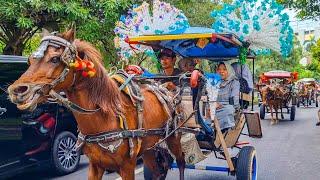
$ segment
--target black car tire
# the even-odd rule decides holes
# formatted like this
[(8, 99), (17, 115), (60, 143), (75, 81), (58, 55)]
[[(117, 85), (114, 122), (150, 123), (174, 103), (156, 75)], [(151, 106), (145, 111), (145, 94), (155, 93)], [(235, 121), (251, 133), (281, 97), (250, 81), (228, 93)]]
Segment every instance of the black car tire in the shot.
[(80, 154), (79, 152), (75, 150), (75, 145), (77, 140), (76, 136), (72, 133), (67, 131), (64, 131), (60, 133), (55, 137), (52, 149), (52, 165), (58, 175), (63, 175), (68, 174), (75, 171), (78, 168), (80, 159)]

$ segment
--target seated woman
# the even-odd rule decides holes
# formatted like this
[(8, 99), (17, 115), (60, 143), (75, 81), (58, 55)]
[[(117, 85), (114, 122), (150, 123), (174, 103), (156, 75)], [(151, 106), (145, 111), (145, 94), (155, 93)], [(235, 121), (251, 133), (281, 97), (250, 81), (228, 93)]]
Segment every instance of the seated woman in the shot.
[(235, 122), (234, 117), (235, 110), (239, 108), (239, 102), (240, 84), (235, 75), (233, 69), (229, 64), (222, 62), (218, 64), (216, 71), (221, 76), (222, 82), (221, 82), (217, 100), (216, 116), (220, 123), (221, 130), (224, 131), (234, 126), (235, 126)]

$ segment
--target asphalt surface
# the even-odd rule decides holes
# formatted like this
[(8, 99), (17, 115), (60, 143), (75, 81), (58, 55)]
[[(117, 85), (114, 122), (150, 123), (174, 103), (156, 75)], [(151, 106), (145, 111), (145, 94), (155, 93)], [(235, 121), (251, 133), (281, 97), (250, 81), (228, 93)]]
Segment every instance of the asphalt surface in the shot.
[[(258, 168), (258, 180), (320, 180), (320, 127), (314, 125), (317, 121), (317, 108), (298, 108), (296, 112), (296, 117), (295, 121), (289, 121), (289, 114), (284, 115), (286, 120), (281, 120), (277, 125), (270, 125), (270, 115), (266, 115), (267, 120), (262, 120), (263, 139), (254, 139), (242, 136), (240, 140), (246, 140), (250, 141), (251, 145), (255, 147), (257, 152)], [(81, 161), (79, 170), (71, 174), (61, 177), (55, 176), (45, 170), (28, 173), (14, 177), (13, 179), (34, 179), (77, 180), (86, 180), (88, 171), (88, 160), (84, 155), (81, 160)], [(215, 172), (196, 170), (185, 170), (185, 180), (207, 180), (211, 179), (222, 180), (226, 180), (237, 179), (222, 172)], [(226, 161), (217, 160), (212, 154), (208, 158), (198, 164), (205, 165), (209, 165), (226, 166)], [(167, 179), (172, 180), (178, 179), (179, 173), (177, 169), (169, 171)], [(136, 179), (144, 179), (141, 164), (136, 169)], [(115, 173), (106, 173), (103, 178), (104, 180), (109, 179), (116, 179), (120, 177)]]

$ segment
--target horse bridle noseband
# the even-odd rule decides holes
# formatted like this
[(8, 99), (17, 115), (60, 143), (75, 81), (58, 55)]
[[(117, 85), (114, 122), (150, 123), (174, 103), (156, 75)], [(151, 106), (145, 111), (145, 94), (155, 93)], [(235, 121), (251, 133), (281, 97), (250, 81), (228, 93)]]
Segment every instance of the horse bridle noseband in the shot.
[[(64, 47), (65, 48), (63, 52), (60, 57), (60, 60), (65, 64), (64, 69), (58, 77), (53, 81), (51, 83), (45, 84), (41, 87), (37, 93), (43, 93), (45, 92), (45, 88), (49, 88), (49, 95), (66, 107), (73, 111), (84, 114), (91, 114), (96, 112), (100, 110), (100, 108), (99, 108), (92, 110), (83, 108), (76, 104), (70, 101), (66, 98), (62, 96), (58, 93), (53, 90), (54, 87), (58, 84), (62, 82), (66, 79), (66, 77), (70, 71), (70, 63), (74, 63), (77, 56), (77, 51), (75, 45), (64, 39), (60, 37), (53, 35), (48, 35), (50, 36), (45, 36), (41, 41), (39, 48), (32, 55), (32, 57), (38, 60), (41, 60), (44, 56), (45, 51), (47, 50), (48, 46), (52, 46), (58, 48)], [(76, 74), (74, 72), (73, 76), (73, 80), (72, 85), (74, 84)]]

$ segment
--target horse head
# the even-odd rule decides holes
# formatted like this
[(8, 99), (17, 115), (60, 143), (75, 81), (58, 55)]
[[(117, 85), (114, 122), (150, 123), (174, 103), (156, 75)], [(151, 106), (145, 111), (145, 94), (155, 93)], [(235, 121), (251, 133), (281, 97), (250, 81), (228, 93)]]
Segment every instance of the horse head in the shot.
[(72, 29), (60, 35), (55, 35), (51, 34), (46, 30), (43, 31), (43, 38), (39, 47), (28, 59), (29, 67), (26, 72), (21, 75), (21, 77), (8, 87), (8, 91), (10, 100), (17, 105), (18, 108), (22, 110), (34, 110), (38, 104), (46, 101), (50, 90), (60, 91), (66, 89), (72, 85), (73, 75), (73, 70), (68, 68), (68, 62), (76, 58), (76, 48), (72, 43), (74, 40), (74, 30)]
[[(115, 83), (110, 83), (111, 80), (108, 80), (105, 70), (102, 64), (102, 58), (100, 53), (89, 43), (75, 39), (75, 29), (71, 28), (70, 30), (60, 34), (55, 33), (51, 35), (48, 31), (44, 30), (41, 43), (37, 50), (29, 57), (28, 61), (30, 66), (25, 73), (21, 75), (21, 77), (8, 87), (8, 91), (10, 100), (15, 103), (20, 110), (34, 110), (38, 104), (43, 103), (50, 97), (52, 92), (58, 92), (62, 91), (67, 92), (73, 92), (75, 88), (79, 91), (83, 89), (89, 89), (89, 98), (92, 102), (93, 106), (100, 106), (102, 110), (109, 111), (106, 98), (109, 100), (108, 97), (103, 97), (107, 93), (101, 93), (102, 89), (110, 93), (111, 93), (113, 99), (119, 99), (120, 95), (111, 89), (117, 89)], [(116, 100), (110, 100), (109, 103), (116, 104)], [(109, 82), (109, 86), (105, 85)]]

